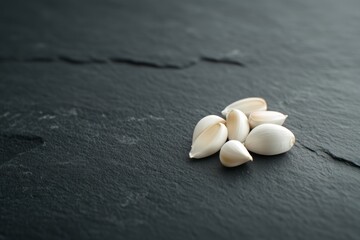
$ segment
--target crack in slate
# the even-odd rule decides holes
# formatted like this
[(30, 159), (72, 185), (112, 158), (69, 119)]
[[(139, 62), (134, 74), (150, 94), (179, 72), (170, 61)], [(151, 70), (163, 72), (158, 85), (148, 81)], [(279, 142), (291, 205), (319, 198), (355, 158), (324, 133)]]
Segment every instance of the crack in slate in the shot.
[(161, 63), (154, 62), (143, 60), (138, 60), (126, 58), (121, 58), (115, 57), (117, 58), (110, 58), (109, 60), (114, 63), (118, 63), (130, 65), (134, 66), (145, 67), (155, 68), (164, 69), (185, 69), (193, 66), (197, 64), (197, 61), (188, 61), (187, 63), (181, 64)]
[(346, 159), (342, 157), (340, 157), (331, 152), (326, 149), (321, 149), (321, 151), (333, 159), (338, 161), (342, 161), (347, 163), (348, 164), (352, 166), (359, 167), (360, 167), (360, 164), (358, 164), (350, 160)]
[[(357, 164), (357, 163), (345, 158), (341, 157), (340, 157), (336, 155), (330, 151), (324, 148), (316, 149), (311, 148), (303, 144), (298, 141), (297, 141), (301, 146), (310, 151), (314, 153), (319, 156), (323, 156), (325, 155), (333, 159), (334, 160), (344, 162), (349, 165), (352, 166), (356, 167), (360, 167), (360, 164)], [(319, 152), (320, 150), (320, 154)]]
[(69, 64), (77, 65), (94, 64), (106, 64), (110, 63), (131, 65), (133, 66), (153, 68), (164, 69), (178, 69), (176, 70), (186, 69), (194, 66), (202, 62), (208, 63), (223, 64), (232, 65), (241, 67), (245, 67), (245, 64), (237, 60), (226, 57), (228, 56), (218, 57), (202, 56), (197, 59), (189, 60), (184, 63), (165, 63), (153, 61), (133, 59), (132, 58), (112, 57), (104, 59), (96, 58), (83, 59), (79, 59), (68, 56), (60, 55), (56, 57), (41, 57), (19, 58), (14, 57), (0, 58), (0, 63), (8, 63), (12, 62), (27, 63), (46, 63), (61, 62)]
[(236, 60), (230, 58), (222, 57), (221, 58), (209, 57), (204, 56), (200, 58), (201, 61), (213, 63), (219, 63), (232, 65), (236, 65), (241, 67), (245, 67), (245, 64)]

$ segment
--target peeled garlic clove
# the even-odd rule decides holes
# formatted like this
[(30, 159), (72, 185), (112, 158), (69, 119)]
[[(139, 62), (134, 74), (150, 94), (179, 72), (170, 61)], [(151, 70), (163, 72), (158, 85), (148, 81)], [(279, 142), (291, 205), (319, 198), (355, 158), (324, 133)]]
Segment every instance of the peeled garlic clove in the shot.
[(279, 112), (273, 111), (255, 111), (257, 112), (252, 112), (249, 117), (249, 121), (251, 129), (252, 128), (254, 128), (259, 125), (266, 123), (271, 123), (279, 125), (282, 125), (288, 116), (289, 115), (285, 115)]
[(249, 133), (250, 129), (248, 120), (246, 116), (242, 111), (234, 109), (232, 109), (227, 115), (227, 119), (226, 123), (228, 130), (228, 136), (229, 140), (237, 140), (241, 142), (244, 142), (246, 138)]
[(220, 151), (220, 160), (223, 165), (227, 167), (233, 167), (238, 166), (254, 159), (251, 156), (248, 151), (243, 144), (238, 141), (234, 140), (230, 140), (223, 145)]
[(225, 123), (225, 120), (222, 118), (218, 116), (214, 115), (209, 115), (203, 118), (196, 124), (193, 134), (192, 142), (194, 142), (197, 137), (206, 129), (218, 123)]
[(236, 109), (241, 110), (244, 114), (248, 116), (251, 112), (258, 111), (263, 111), (267, 110), (267, 104), (265, 100), (262, 98), (253, 97), (249, 98), (245, 98), (235, 102), (227, 106), (222, 112), (222, 113), (225, 117), (229, 112), (232, 109)]
[(295, 136), (291, 131), (284, 127), (276, 124), (266, 123), (267, 124), (262, 124), (256, 127), (250, 132), (245, 141), (245, 147), (250, 151), (258, 154), (265, 155), (275, 155), (283, 153), (289, 151), (295, 143)]
[(218, 123), (204, 130), (195, 140), (193, 144), (190, 152), (189, 155), (190, 158), (203, 158), (211, 155), (215, 153), (220, 150), (224, 143), (226, 142), (228, 133), (226, 126), (222, 123)]

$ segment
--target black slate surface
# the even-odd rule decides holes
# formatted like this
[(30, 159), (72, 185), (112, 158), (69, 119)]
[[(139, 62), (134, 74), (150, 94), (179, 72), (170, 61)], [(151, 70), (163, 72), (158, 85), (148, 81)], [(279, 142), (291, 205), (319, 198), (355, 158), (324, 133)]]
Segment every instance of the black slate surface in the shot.
[[(210, 1), (40, 1), (0, 1), (0, 178), (0, 239), (210, 239), (358, 239), (360, 234), (360, 174), (359, 143), (360, 95), (359, 91), (360, 37), (360, 2), (354, 0), (282, 1)], [(289, 117), (285, 125), (295, 133), (298, 143), (286, 154), (270, 157), (254, 155), (254, 162), (232, 169), (222, 168), (217, 155), (201, 160), (188, 160), (193, 128), (198, 120), (207, 114), (218, 114), (229, 103), (248, 96), (261, 96), (267, 100), (270, 109), (287, 113)]]

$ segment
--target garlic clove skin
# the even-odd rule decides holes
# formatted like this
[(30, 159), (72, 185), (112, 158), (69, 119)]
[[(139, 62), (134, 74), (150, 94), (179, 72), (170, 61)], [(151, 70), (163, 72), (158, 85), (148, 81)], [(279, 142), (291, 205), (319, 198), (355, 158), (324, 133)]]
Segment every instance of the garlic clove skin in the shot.
[(208, 115), (201, 119), (196, 125), (194, 129), (192, 141), (192, 144), (198, 136), (206, 129), (218, 123), (225, 123), (226, 121), (222, 118), (218, 116), (214, 115)]
[(254, 160), (248, 151), (242, 143), (236, 140), (230, 140), (223, 145), (220, 151), (220, 161), (224, 167), (235, 167), (243, 164), (249, 161), (250, 161)]
[(228, 135), (228, 131), (226, 127), (223, 123), (218, 123), (204, 130), (195, 140), (191, 148), (189, 155), (190, 158), (195, 158), (197, 159), (206, 157), (211, 155), (219, 151), (226, 141)]
[(245, 147), (250, 151), (262, 155), (275, 155), (283, 153), (289, 151), (295, 143), (295, 136), (291, 131), (284, 127), (276, 124), (266, 123), (267, 124), (262, 124), (256, 127), (250, 132), (245, 141)]
[(226, 121), (226, 125), (228, 129), (228, 139), (231, 140), (237, 140), (241, 142), (244, 142), (248, 134), (249, 134), (250, 128), (249, 124), (248, 119), (245, 114), (241, 111), (236, 109), (232, 109), (227, 115)]
[(229, 105), (222, 111), (222, 115), (226, 116), (229, 112), (232, 109), (236, 109), (240, 110), (247, 116), (249, 116), (250, 113), (256, 111), (263, 111), (267, 110), (267, 105), (266, 101), (262, 98), (254, 97), (250, 97), (252, 98), (245, 98), (237, 101)]
[(279, 125), (283, 125), (283, 124), (288, 116), (289, 115), (285, 115), (279, 112), (273, 111), (255, 111), (257, 112), (252, 112), (249, 116), (249, 123), (251, 128), (254, 128), (259, 125), (266, 123), (271, 123)]

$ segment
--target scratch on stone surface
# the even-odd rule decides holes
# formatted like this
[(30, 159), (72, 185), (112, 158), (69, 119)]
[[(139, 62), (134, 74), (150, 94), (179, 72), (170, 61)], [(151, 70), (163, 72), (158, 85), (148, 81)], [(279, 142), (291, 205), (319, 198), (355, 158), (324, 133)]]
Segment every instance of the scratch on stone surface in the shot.
[(149, 118), (152, 120), (158, 121), (162, 121), (166, 119), (165, 118), (153, 116), (154, 115), (149, 115)]
[(61, 115), (64, 116), (78, 116), (78, 113), (76, 109), (75, 108), (71, 108), (71, 109), (63, 111)]
[(53, 126), (50, 126), (50, 129), (54, 130), (52, 129), (58, 129), (60, 127), (56, 125), (51, 125)]
[(78, 110), (75, 108), (65, 109), (62, 108), (55, 110), (55, 113), (59, 115), (67, 117), (72, 116), (78, 116)]
[(2, 156), (2, 158), (0, 158), (0, 165), (1, 165), (6, 162), (17, 156), (24, 154), (24, 153), (29, 151), (32, 149), (45, 144), (45, 142), (43, 138), (39, 136), (32, 135), (10, 134), (0, 134), (0, 152)]
[(27, 58), (9, 57), (0, 57), (0, 63), (20, 62), (27, 63), (48, 63), (61, 62), (69, 64), (77, 65), (94, 64), (106, 64), (110, 63), (117, 64), (122, 64), (143, 67), (163, 69), (172, 69), (177, 70), (186, 69), (194, 66), (202, 62), (209, 63), (234, 65), (236, 66), (245, 67), (244, 63), (234, 58), (235, 56), (239, 54), (239, 50), (234, 50), (229, 53), (223, 55), (217, 56), (204, 56), (188, 58), (188, 60), (181, 62), (155, 61), (144, 59), (135, 58), (127, 57), (116, 57), (94, 58), (94, 57), (83, 59), (85, 58), (78, 58), (70, 56), (66, 56), (60, 55), (56, 57), (31, 57)]
[(70, 116), (77, 116), (78, 114), (76, 109), (74, 108), (73, 108), (69, 110), (68, 113)]
[(19, 113), (15, 113), (17, 114), (11, 115), (7, 114), (6, 116), (9, 116), (9, 120), (12, 120), (21, 116), (21, 114)]
[(138, 121), (142, 122), (145, 121), (146, 118), (140, 118), (130, 117), (126, 120), (129, 121)]
[(9, 116), (10, 112), (5, 112), (4, 114), (0, 115), (0, 118), (7, 118), (5, 117)]
[(44, 115), (38, 118), (38, 120), (50, 120), (56, 118), (56, 116), (55, 115), (51, 115), (47, 114), (45, 115)]
[(352, 166), (356, 167), (360, 167), (360, 165), (357, 163), (351, 160), (336, 155), (330, 151), (324, 148), (319, 148), (317, 149), (311, 148), (302, 143), (298, 141), (297, 141), (301, 146), (310, 151), (314, 153), (319, 156), (327, 156), (333, 159), (334, 160), (344, 162), (349, 165)]
[(162, 117), (152, 116), (154, 115), (147, 115), (149, 116), (139, 118), (133, 117), (129, 117), (126, 121), (130, 122), (134, 121), (138, 122), (142, 122), (150, 120), (157, 121), (163, 121), (166, 119)]
[(127, 145), (132, 145), (136, 144), (139, 140), (139, 139), (125, 135), (120, 136), (122, 137), (116, 137), (116, 138), (119, 142), (119, 143)]

